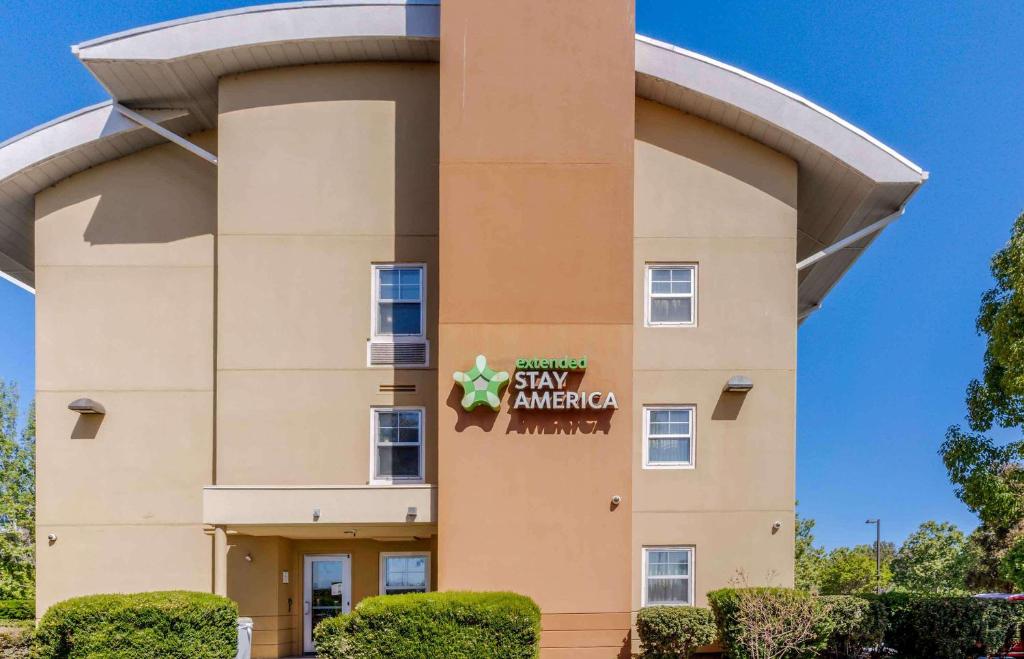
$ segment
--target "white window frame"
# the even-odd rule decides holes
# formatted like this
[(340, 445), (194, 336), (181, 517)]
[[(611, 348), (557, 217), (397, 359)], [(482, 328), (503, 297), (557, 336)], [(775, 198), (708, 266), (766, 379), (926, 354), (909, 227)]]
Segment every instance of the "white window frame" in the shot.
[(423, 551), (412, 551), (408, 552), (381, 552), (379, 560), (379, 595), (386, 595), (386, 559), (390, 557), (423, 557), (425, 560), (425, 592), (431, 592), (431, 557), (429, 552)]
[[(695, 547), (691, 545), (652, 545), (642, 547), (641, 606), (694, 606), (695, 556)], [(658, 577), (667, 578), (687, 579), (687, 602), (647, 602), (648, 582), (648, 556), (650, 551), (666, 551), (664, 550), (679, 551), (684, 551), (688, 553), (688, 575), (684, 577)]]
[[(373, 342), (394, 343), (421, 343), (426, 341), (427, 276), (426, 263), (373, 263), (371, 270), (371, 334)], [(379, 330), (379, 278), (382, 271), (400, 269), (418, 269), (420, 273), (420, 334), (382, 334)]]
[[(685, 328), (696, 327), (698, 322), (698, 263), (683, 262), (681, 263), (647, 263), (645, 268), (644, 289), (644, 321), (646, 327), (654, 327)], [(664, 268), (687, 269), (692, 270), (692, 286), (690, 294), (659, 294), (655, 295), (652, 291), (652, 270)], [(655, 322), (651, 320), (651, 305), (654, 298), (690, 298), (692, 311), (690, 322)]]
[[(371, 406), (370, 411), (370, 436), (369, 483), (378, 485), (403, 484), (421, 484), (425, 482), (426, 426), (426, 411), (425, 407), (409, 406)], [(419, 449), (419, 475), (415, 477), (401, 477), (377, 476), (377, 461), (378, 415), (382, 412), (417, 412), (420, 418)], [(407, 447), (413, 445), (408, 443), (396, 444)]]
[[(691, 470), (695, 468), (696, 448), (696, 405), (688, 404), (665, 404), (663, 405), (649, 405), (643, 407), (643, 428), (642, 432), (643, 440), (642, 452), (643, 456), (643, 469), (658, 470), (670, 469), (683, 470)], [(664, 411), (666, 410), (687, 410), (690, 416), (689, 447), (690, 451), (689, 462), (651, 462), (649, 457), (650, 429), (650, 412), (655, 411)], [(682, 435), (673, 435), (665, 437), (686, 437)]]

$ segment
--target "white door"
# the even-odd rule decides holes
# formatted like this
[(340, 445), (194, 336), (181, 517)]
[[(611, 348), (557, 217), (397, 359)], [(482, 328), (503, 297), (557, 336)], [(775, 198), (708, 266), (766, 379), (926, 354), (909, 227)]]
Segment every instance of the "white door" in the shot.
[(349, 554), (334, 554), (332, 555), (305, 555), (304, 560), (304, 588), (303, 592), (304, 608), (304, 652), (315, 652), (312, 631), (319, 622), (326, 618), (349, 612), (351, 607), (351, 559)]

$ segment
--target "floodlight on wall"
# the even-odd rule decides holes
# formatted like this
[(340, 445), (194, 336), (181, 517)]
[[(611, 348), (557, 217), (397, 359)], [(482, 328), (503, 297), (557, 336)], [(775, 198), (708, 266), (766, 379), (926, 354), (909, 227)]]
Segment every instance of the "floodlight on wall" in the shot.
[(69, 410), (82, 414), (105, 414), (105, 408), (100, 403), (88, 398), (82, 398), (72, 401), (68, 406)]
[(730, 377), (725, 386), (723, 391), (735, 393), (745, 393), (750, 391), (753, 387), (753, 382), (749, 377), (740, 375)]

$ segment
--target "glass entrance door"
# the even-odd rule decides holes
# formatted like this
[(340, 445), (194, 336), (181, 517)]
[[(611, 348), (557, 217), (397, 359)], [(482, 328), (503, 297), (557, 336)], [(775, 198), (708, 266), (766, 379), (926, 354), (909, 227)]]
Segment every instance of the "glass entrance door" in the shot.
[(345, 553), (335, 555), (306, 555), (304, 562), (304, 652), (315, 652), (312, 636), (312, 631), (319, 622), (326, 618), (349, 612), (351, 605), (351, 589), (350, 556)]

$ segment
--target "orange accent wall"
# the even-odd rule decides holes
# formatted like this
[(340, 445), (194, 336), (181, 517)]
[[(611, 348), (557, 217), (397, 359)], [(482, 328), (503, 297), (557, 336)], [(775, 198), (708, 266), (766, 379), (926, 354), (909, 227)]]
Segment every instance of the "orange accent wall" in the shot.
[[(445, 0), (441, 15), (440, 174), (439, 442), (438, 585), (440, 589), (512, 590), (532, 596), (545, 612), (545, 655), (619, 656), (627, 643), (631, 600), (632, 314), (633, 277), (634, 21), (632, 0), (483, 2), (479, 0)], [(620, 408), (614, 413), (510, 411), (510, 392), (505, 392), (499, 414), (482, 408), (464, 413), (452, 372), (471, 368), (475, 355), (485, 354), (493, 368), (513, 372), (516, 357), (588, 356), (589, 371), (575, 383), (582, 390), (615, 391)], [(616, 508), (609, 503), (616, 494), (624, 499)]]

